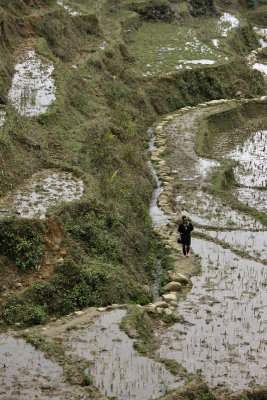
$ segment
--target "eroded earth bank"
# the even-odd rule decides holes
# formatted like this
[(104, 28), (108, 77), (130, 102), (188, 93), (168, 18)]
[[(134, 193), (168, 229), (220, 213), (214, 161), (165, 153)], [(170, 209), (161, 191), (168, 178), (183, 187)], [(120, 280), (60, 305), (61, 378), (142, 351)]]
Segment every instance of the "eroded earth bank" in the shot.
[[(6, 2), (0, 2), (0, 155), (0, 400), (26, 399), (211, 400), (262, 400), (267, 398), (266, 379), (266, 254), (267, 242), (266, 221), (267, 109), (266, 88), (267, 10), (264, 1), (170, 1), (160, 0), (138, 1), (127, 0)], [(177, 227), (182, 215), (187, 215), (194, 225), (191, 256), (184, 259), (177, 238)]]

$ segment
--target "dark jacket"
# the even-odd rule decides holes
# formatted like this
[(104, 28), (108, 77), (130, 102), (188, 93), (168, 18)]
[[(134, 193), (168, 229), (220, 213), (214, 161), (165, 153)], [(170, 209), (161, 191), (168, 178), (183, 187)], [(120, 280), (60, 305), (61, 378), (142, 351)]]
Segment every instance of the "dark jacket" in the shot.
[(193, 225), (190, 222), (186, 227), (182, 224), (184, 223), (181, 223), (178, 228), (178, 231), (181, 235), (181, 241), (183, 244), (187, 244), (190, 245), (191, 239), (191, 233), (194, 229)]

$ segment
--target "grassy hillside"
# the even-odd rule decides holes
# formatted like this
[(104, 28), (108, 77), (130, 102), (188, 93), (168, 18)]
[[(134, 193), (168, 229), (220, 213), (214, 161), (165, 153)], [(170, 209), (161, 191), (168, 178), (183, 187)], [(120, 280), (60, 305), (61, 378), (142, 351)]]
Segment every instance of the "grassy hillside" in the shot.
[[(197, 66), (191, 70), (171, 71), (170, 75), (141, 76), (142, 64), (136, 65), (138, 58), (131, 45), (134, 32), (144, 23), (139, 8), (144, 2), (114, 1), (78, 1), (65, 3), (79, 14), (73, 15), (54, 1), (16, 1), (11, 3), (1, 0), (0, 5), (1, 32), (0, 37), (0, 108), (6, 112), (5, 123), (0, 132), (0, 188), (3, 195), (40, 169), (51, 168), (72, 172), (83, 179), (86, 189), (81, 200), (57, 206), (50, 210), (51, 218), (43, 221), (25, 220), (12, 216), (0, 220), (0, 264), (2, 317), (7, 324), (18, 322), (28, 325), (44, 322), (51, 314), (65, 314), (87, 306), (124, 302), (145, 303), (151, 301), (151, 295), (143, 285), (152, 284), (158, 257), (164, 258), (168, 262), (166, 250), (154, 233), (148, 211), (153, 186), (153, 182), (146, 164), (147, 129), (158, 116), (186, 105), (223, 97), (235, 97), (240, 90), (244, 96), (252, 97), (264, 93), (264, 82), (259, 72), (250, 70), (240, 56), (258, 44), (252, 39), (245, 43), (243, 30), (233, 33), (244, 44), (231, 53), (231, 60), (208, 66)], [(31, 43), (39, 57), (53, 62), (55, 69), (53, 73), (56, 86), (56, 100), (45, 114), (28, 118), (19, 114), (10, 104), (8, 93), (18, 57)], [(156, 4), (160, 22), (172, 3), (151, 1), (150, 5)], [(182, 15), (173, 12), (173, 23), (177, 24)], [(60, 243), (58, 250), (50, 244), (56, 237)], [(52, 236), (51, 227), (52, 219), (56, 225)], [(252, 35), (252, 30), (248, 28), (246, 37)]]

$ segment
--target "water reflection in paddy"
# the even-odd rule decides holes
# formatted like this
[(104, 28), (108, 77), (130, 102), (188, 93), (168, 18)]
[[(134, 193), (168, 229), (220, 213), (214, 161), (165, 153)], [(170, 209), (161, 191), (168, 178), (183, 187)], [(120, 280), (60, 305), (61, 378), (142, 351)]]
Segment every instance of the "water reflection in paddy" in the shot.
[(237, 198), (239, 201), (261, 212), (267, 212), (267, 197), (266, 192), (265, 190), (261, 190), (250, 188), (238, 188), (233, 191), (233, 193)]
[(164, 394), (166, 388), (172, 389), (179, 386), (184, 383), (181, 379), (177, 378), (167, 371), (163, 365), (145, 357), (140, 356), (133, 348), (134, 341), (127, 336), (124, 332), (120, 331), (119, 325), (126, 311), (122, 310), (115, 310), (103, 313), (93, 326), (87, 327), (83, 329), (75, 330), (65, 335), (64, 339), (70, 353), (73, 353), (93, 362), (93, 366), (89, 372), (93, 379), (94, 385), (104, 394), (110, 397), (114, 396), (119, 400), (147, 400), (158, 397)]
[(198, 239), (193, 239), (193, 250), (202, 257), (202, 275), (192, 278), (193, 287), (186, 300), (180, 303), (178, 309), (179, 313), (184, 316), (187, 324), (176, 324), (166, 332), (162, 332), (163, 343), (160, 349), (160, 355), (178, 361), (191, 372), (201, 372), (204, 378), (210, 385), (214, 386), (218, 384), (227, 386), (231, 389), (243, 389), (253, 384), (264, 384), (266, 380), (266, 331), (267, 305), (265, 289), (267, 274), (266, 267), (260, 263), (238, 257), (229, 250), (213, 243)]
[(47, 169), (35, 174), (16, 189), (10, 192), (0, 200), (0, 215), (7, 216), (15, 213), (25, 218), (34, 218), (32, 217), (44, 218), (48, 208), (60, 202), (69, 202), (78, 199), (82, 196), (84, 188), (83, 181), (75, 177), (72, 173), (61, 171), (49, 170)]
[(54, 79), (52, 75), (54, 68), (53, 64), (49, 61), (44, 62), (39, 58), (38, 58), (34, 50), (30, 50), (25, 52), (19, 63), (15, 65), (15, 70), (16, 72), (13, 78), (11, 88), (9, 92), (9, 98), (11, 102), (20, 114), (30, 117), (41, 114), (46, 112), (49, 106), (56, 100), (55, 91), (56, 91)]
[(236, 230), (232, 231), (214, 231), (210, 230), (198, 229), (198, 231), (202, 232), (212, 237), (224, 242), (228, 244), (233, 248), (238, 250), (243, 251), (256, 258), (260, 260), (267, 260), (267, 231), (261, 231), (257, 232), (249, 231)]
[(208, 193), (201, 191), (194, 192), (194, 196), (190, 193), (183, 193), (183, 195), (179, 195), (176, 200), (178, 205), (183, 207), (182, 213), (186, 215), (190, 214), (190, 216), (194, 222), (204, 226), (209, 226), (219, 228), (239, 228), (255, 230), (258, 229), (262, 229), (262, 224), (250, 216), (244, 214), (233, 209), (225, 203), (220, 198), (216, 198)]
[(251, 187), (258, 186), (266, 186), (267, 180), (267, 154), (266, 150), (267, 138), (267, 130), (263, 130), (252, 134), (242, 145), (238, 145), (238, 146), (226, 156), (239, 162), (239, 166), (235, 167), (235, 175), (236, 179), (240, 184)]
[(76, 391), (74, 387), (64, 382), (63, 371), (61, 367), (44, 357), (44, 354), (37, 350), (32, 346), (21, 339), (6, 335), (0, 335), (0, 400), (6, 400), (10, 399), (15, 400), (32, 400), (38, 398), (45, 400), (78, 399), (87, 399), (86, 394), (75, 395)]

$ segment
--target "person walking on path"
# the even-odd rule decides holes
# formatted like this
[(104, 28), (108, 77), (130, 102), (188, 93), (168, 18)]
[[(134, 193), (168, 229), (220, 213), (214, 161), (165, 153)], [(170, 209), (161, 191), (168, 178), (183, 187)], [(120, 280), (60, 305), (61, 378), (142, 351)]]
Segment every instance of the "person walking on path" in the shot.
[(180, 235), (180, 241), (182, 245), (183, 249), (183, 253), (184, 257), (189, 257), (190, 246), (191, 242), (191, 233), (194, 229), (193, 225), (192, 225), (191, 221), (188, 221), (186, 216), (182, 216), (182, 222), (179, 226), (178, 228), (178, 232)]

